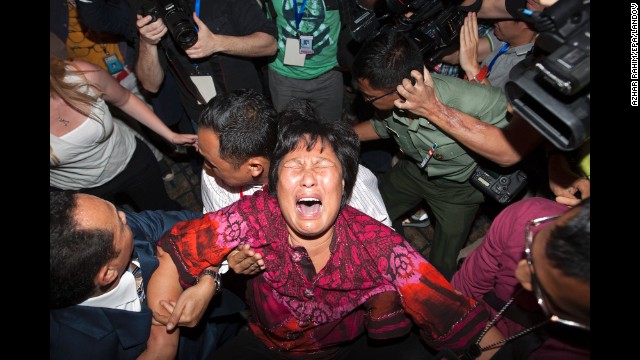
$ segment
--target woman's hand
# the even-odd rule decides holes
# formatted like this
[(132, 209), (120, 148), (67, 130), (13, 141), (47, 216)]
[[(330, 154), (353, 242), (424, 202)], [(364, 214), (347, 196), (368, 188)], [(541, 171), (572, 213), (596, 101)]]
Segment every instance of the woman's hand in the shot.
[(258, 273), (266, 268), (261, 254), (256, 252), (251, 249), (249, 244), (244, 244), (239, 246), (227, 256), (227, 261), (229, 262), (229, 266), (238, 274), (249, 275), (253, 275)]
[(185, 145), (196, 146), (197, 139), (198, 139), (197, 135), (193, 134), (183, 134), (173, 133), (170, 139), (168, 139), (172, 144), (177, 145)]

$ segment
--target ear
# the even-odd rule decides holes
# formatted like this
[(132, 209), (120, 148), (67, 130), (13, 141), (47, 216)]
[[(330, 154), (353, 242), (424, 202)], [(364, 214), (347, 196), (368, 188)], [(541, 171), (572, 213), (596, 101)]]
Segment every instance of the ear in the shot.
[(265, 172), (267, 168), (265, 163), (265, 159), (261, 157), (254, 157), (249, 159), (247, 163), (248, 163), (249, 169), (252, 176), (252, 177), (257, 178), (263, 175)]
[(118, 276), (118, 270), (114, 267), (110, 266), (110, 264), (105, 264), (107, 265), (102, 266), (99, 271), (95, 278), (96, 286), (102, 287), (111, 284)]
[(529, 290), (527, 291), (532, 291), (532, 285), (530, 268), (529, 267), (526, 259), (521, 259), (518, 264), (515, 271), (515, 276), (524, 289)]

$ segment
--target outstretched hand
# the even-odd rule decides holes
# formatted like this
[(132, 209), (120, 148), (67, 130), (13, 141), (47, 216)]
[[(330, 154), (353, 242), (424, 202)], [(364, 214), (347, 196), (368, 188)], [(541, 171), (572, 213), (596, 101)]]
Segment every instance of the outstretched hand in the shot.
[(263, 255), (252, 250), (249, 244), (244, 244), (239, 246), (227, 256), (227, 261), (229, 262), (229, 266), (238, 274), (249, 275), (254, 275), (266, 269), (262, 256)]
[(174, 133), (170, 140), (171, 143), (175, 145), (185, 145), (196, 146), (197, 140), (198, 139), (197, 135), (193, 134), (182, 134)]
[(460, 43), (459, 62), (461, 67), (465, 72), (469, 78), (472, 78), (480, 72), (480, 67), (478, 63), (478, 45), (479, 41), (478, 34), (478, 27), (476, 15), (474, 12), (469, 12), (465, 19), (460, 31)]
[(415, 85), (407, 78), (403, 79), (402, 84), (397, 86), (397, 90), (401, 98), (394, 101), (394, 104), (397, 108), (409, 111), (422, 117), (428, 118), (431, 111), (441, 104), (437, 98), (434, 87), (434, 82), (425, 66), (423, 75), (419, 71), (413, 70), (410, 75), (416, 80)]

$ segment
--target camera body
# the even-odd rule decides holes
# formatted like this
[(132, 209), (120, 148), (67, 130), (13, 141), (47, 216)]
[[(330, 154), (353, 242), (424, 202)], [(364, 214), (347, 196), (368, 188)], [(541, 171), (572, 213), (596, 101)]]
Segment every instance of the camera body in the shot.
[(489, 197), (502, 204), (507, 204), (513, 200), (525, 187), (527, 183), (527, 176), (522, 170), (518, 170), (505, 174), (501, 174), (478, 166), (470, 179), (471, 184), (475, 186)]
[(532, 18), (539, 35), (535, 43), (533, 56), (515, 66), (510, 73), (510, 79), (505, 86), (505, 92), (514, 110), (556, 147), (565, 151), (574, 150), (584, 143), (590, 136), (590, 2), (581, 0), (563, 0), (546, 9)]
[[(459, 46), (458, 38), (466, 13), (460, 10), (455, 2), (451, 0), (386, 0), (383, 7), (374, 11), (358, 5), (357, 0), (351, 0), (343, 7), (347, 16), (346, 22), (349, 27), (352, 37), (357, 41), (362, 42), (380, 33), (392, 31), (403, 32), (416, 42), (422, 54), (426, 65), (430, 70), (438, 64), (441, 57), (452, 47)], [(404, 17), (407, 12), (413, 13), (410, 17)]]
[(196, 43), (198, 39), (197, 32), (188, 7), (183, 0), (144, 0), (138, 12), (143, 16), (152, 15), (152, 23), (161, 17), (167, 27), (169, 32), (175, 41), (179, 44), (181, 48), (186, 49), (190, 47)]

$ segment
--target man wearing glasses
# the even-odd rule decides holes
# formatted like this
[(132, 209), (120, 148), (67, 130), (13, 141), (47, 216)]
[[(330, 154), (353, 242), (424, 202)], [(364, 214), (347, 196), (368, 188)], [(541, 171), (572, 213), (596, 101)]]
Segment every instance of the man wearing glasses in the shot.
[(460, 270), (454, 275), (451, 282), (454, 287), (466, 295), (485, 300), (492, 307), (493, 317), (506, 306), (506, 310), (498, 319), (496, 325), (506, 338), (511, 338), (496, 355), (501, 354), (510, 358), (545, 358), (590, 359), (590, 200), (586, 199), (572, 209), (551, 200), (540, 198), (528, 198), (513, 204), (502, 211), (495, 219), (481, 245), (465, 259)]
[[(380, 190), (395, 230), (402, 231), (401, 221), (409, 211), (425, 199), (436, 218), (434, 238), (428, 259), (445, 277), (450, 278), (455, 270), (457, 256), (466, 240), (477, 210), (484, 197), (481, 192), (470, 184), (468, 180), (477, 166), (475, 154), (469, 153), (469, 148), (434, 124), (433, 120), (399, 108), (395, 105), (404, 99), (396, 90), (403, 80), (408, 84), (412, 71), (424, 71), (423, 58), (416, 44), (402, 34), (396, 32), (377, 35), (364, 45), (354, 61), (353, 72), (365, 100), (379, 110), (392, 112), (387, 118), (370, 120), (357, 124), (354, 128), (361, 141), (392, 137), (398, 144), (405, 157), (381, 178)], [(443, 104), (480, 120), (481, 124), (498, 129), (506, 126), (507, 99), (501, 89), (477, 85), (457, 78), (433, 74), (434, 89)], [(451, 113), (452, 121), (456, 115)]]

